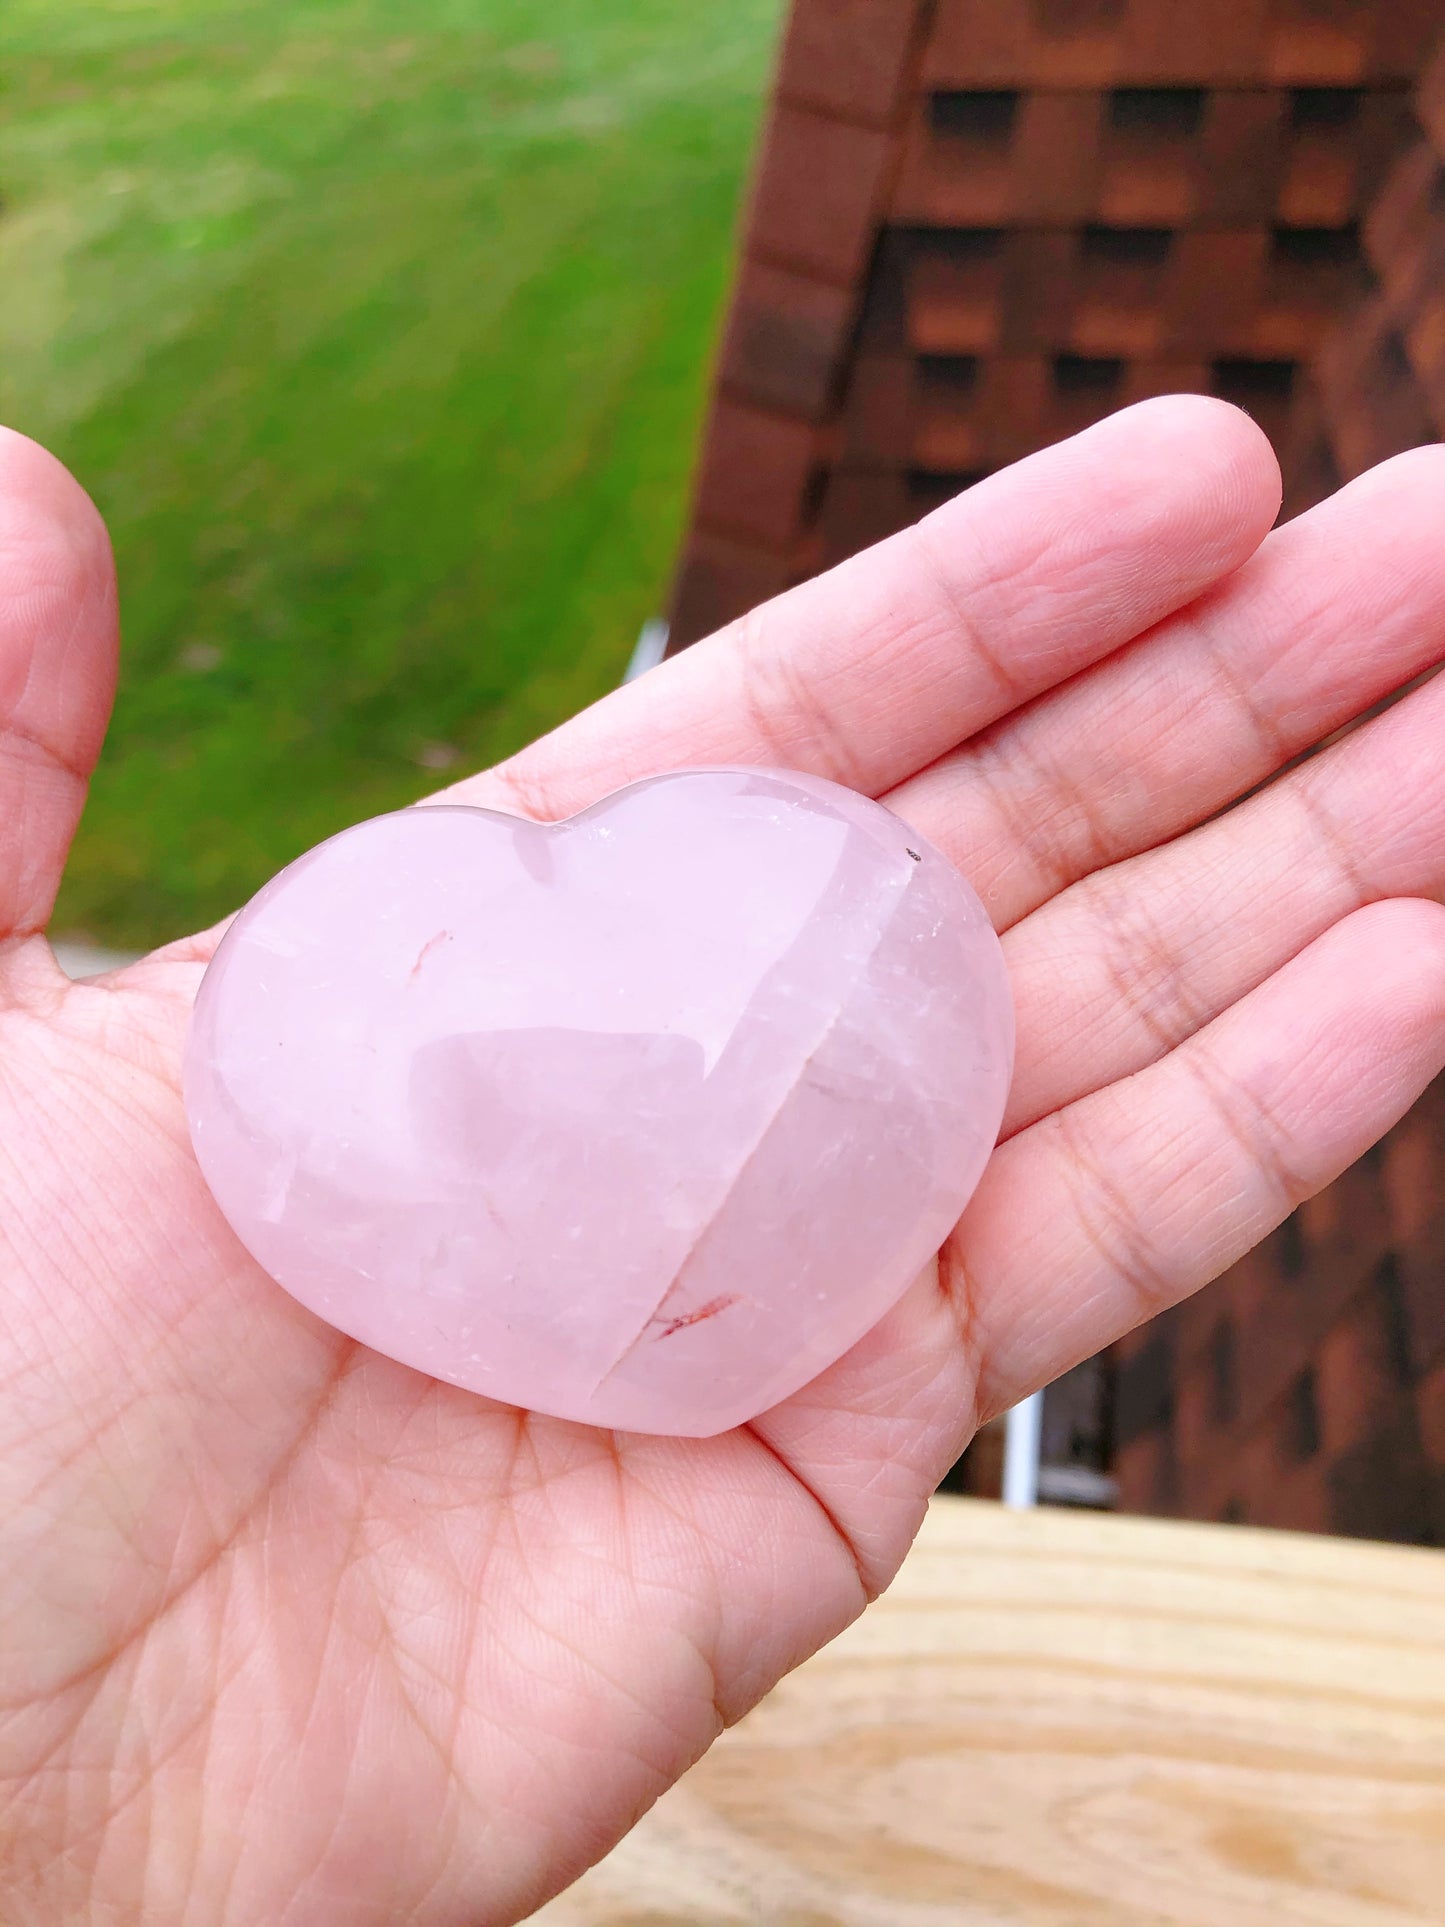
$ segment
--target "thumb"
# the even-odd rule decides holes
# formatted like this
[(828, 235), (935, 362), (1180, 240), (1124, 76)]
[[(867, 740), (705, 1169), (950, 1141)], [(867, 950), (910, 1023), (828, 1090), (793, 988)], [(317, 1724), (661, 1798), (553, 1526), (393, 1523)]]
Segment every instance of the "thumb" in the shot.
[(118, 638), (115, 578), (108, 537), (96, 508), (67, 471), (33, 441), (0, 427), (0, 939), (28, 936), (46, 927), (108, 721), (114, 692)]

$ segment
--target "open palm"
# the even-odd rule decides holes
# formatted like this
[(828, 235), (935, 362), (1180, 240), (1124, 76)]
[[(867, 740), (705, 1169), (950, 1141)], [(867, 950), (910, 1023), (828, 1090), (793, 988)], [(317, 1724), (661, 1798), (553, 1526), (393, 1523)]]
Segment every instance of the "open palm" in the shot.
[(681, 764), (762, 762), (813, 770), (885, 799), (969, 874), (1002, 930), (1018, 1003), (1019, 1063), (1002, 1145), (951, 1244), (881, 1327), (821, 1379), (747, 1428), (704, 1442), (604, 1434), (492, 1404), (370, 1354), (305, 1314), (251, 1263), (211, 1204), (189, 1150), (176, 1084), (187, 1011), (213, 938), (196, 938), (92, 985), (67, 986), (41, 933), (110, 704), (115, 610), (105, 536), (79, 489), (27, 441), (0, 444), (0, 1187), (0, 1916), (7, 1922), (490, 1924), (518, 1919), (597, 1857), (718, 1733), (888, 1582), (936, 1481), (979, 1421), (1216, 1274), (1391, 1125), (1445, 1058), (1445, 817), (1445, 678), (1262, 789), (1267, 777), (1445, 653), (1445, 456), (1418, 450), (1272, 535), (1278, 476), (1259, 431), (1224, 405), (1183, 397), (1143, 405), (974, 489), (919, 525), (644, 678), (451, 798), (557, 817), (640, 775)]

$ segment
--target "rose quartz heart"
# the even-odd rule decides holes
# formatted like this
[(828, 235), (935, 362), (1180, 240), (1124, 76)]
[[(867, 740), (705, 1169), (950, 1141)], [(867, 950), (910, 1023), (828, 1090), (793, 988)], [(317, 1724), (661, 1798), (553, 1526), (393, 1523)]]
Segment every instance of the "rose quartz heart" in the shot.
[(999, 1129), (1011, 1066), (1013, 1021), (1000, 948), (978, 898), (946, 860), (883, 807), (821, 780), (787, 773), (709, 769), (637, 783), (557, 826), (456, 806), (416, 808), (365, 822), (307, 853), (266, 886), (233, 923), (203, 980), (188, 1044), (184, 1091), (194, 1146), (209, 1187), (245, 1246), (279, 1283), (328, 1322), (391, 1357), (508, 1403), (607, 1427), (706, 1436), (756, 1416), (835, 1360), (882, 1316), (939, 1246), (974, 1188)]

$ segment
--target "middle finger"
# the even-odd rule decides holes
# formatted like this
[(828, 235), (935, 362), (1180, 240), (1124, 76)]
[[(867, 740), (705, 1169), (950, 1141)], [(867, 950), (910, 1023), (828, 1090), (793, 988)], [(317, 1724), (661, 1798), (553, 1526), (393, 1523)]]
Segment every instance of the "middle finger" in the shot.
[(1161, 1058), (1272, 974), (1335, 923), (1371, 902), (1393, 897), (1445, 898), (1445, 681), (1435, 679), (1371, 722), (1222, 816), (1167, 845), (1090, 876), (1018, 924), (1004, 939), (1018, 1015), (1017, 1067), (1004, 1126), (1005, 1135)]
[(978, 890), (1001, 931), (1080, 878), (1156, 845), (1214, 814), (1308, 748), (1445, 655), (1445, 551), (1438, 538), (1445, 493), (1445, 451), (1422, 448), (1383, 464), (1313, 511), (1275, 531), (1245, 565), (1204, 597), (1123, 650), (1053, 690), (893, 791), (883, 800), (951, 856)]

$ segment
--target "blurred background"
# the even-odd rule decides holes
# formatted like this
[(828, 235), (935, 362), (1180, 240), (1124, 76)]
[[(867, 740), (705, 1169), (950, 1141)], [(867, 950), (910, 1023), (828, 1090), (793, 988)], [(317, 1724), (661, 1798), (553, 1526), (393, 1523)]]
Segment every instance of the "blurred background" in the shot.
[(290, 857), (358, 816), (393, 807), (516, 747), (617, 682), (643, 622), (663, 598), (683, 515), (711, 340), (729, 276), (737, 204), (763, 94), (779, 10), (772, 0), (556, 0), (545, 9), (512, 0), (5, 0), (0, 28), (0, 417), (52, 447), (93, 493), (113, 532), (122, 588), (126, 655), (115, 723), (68, 874), (57, 928), (118, 949), (150, 946), (225, 914)]
[[(123, 950), (170, 938), (229, 911), (286, 861), (333, 830), (507, 753), (618, 681), (643, 629), (672, 650), (905, 523), (981, 476), (1145, 394), (1202, 389), (1247, 407), (1276, 442), (1289, 516), (1377, 461), (1445, 429), (1445, 0), (676, 0), (67, 0), (5, 0), (0, 41), (0, 416), (52, 446), (97, 497), (118, 548), (126, 642), (118, 711), (57, 914), (62, 936)], [(1048, 1389), (1037, 1485), (1043, 1500), (1445, 1545), (1445, 1079), (1373, 1152), (1210, 1288)], [(959, 1490), (997, 1495), (1004, 1440), (990, 1428), (949, 1476)]]

